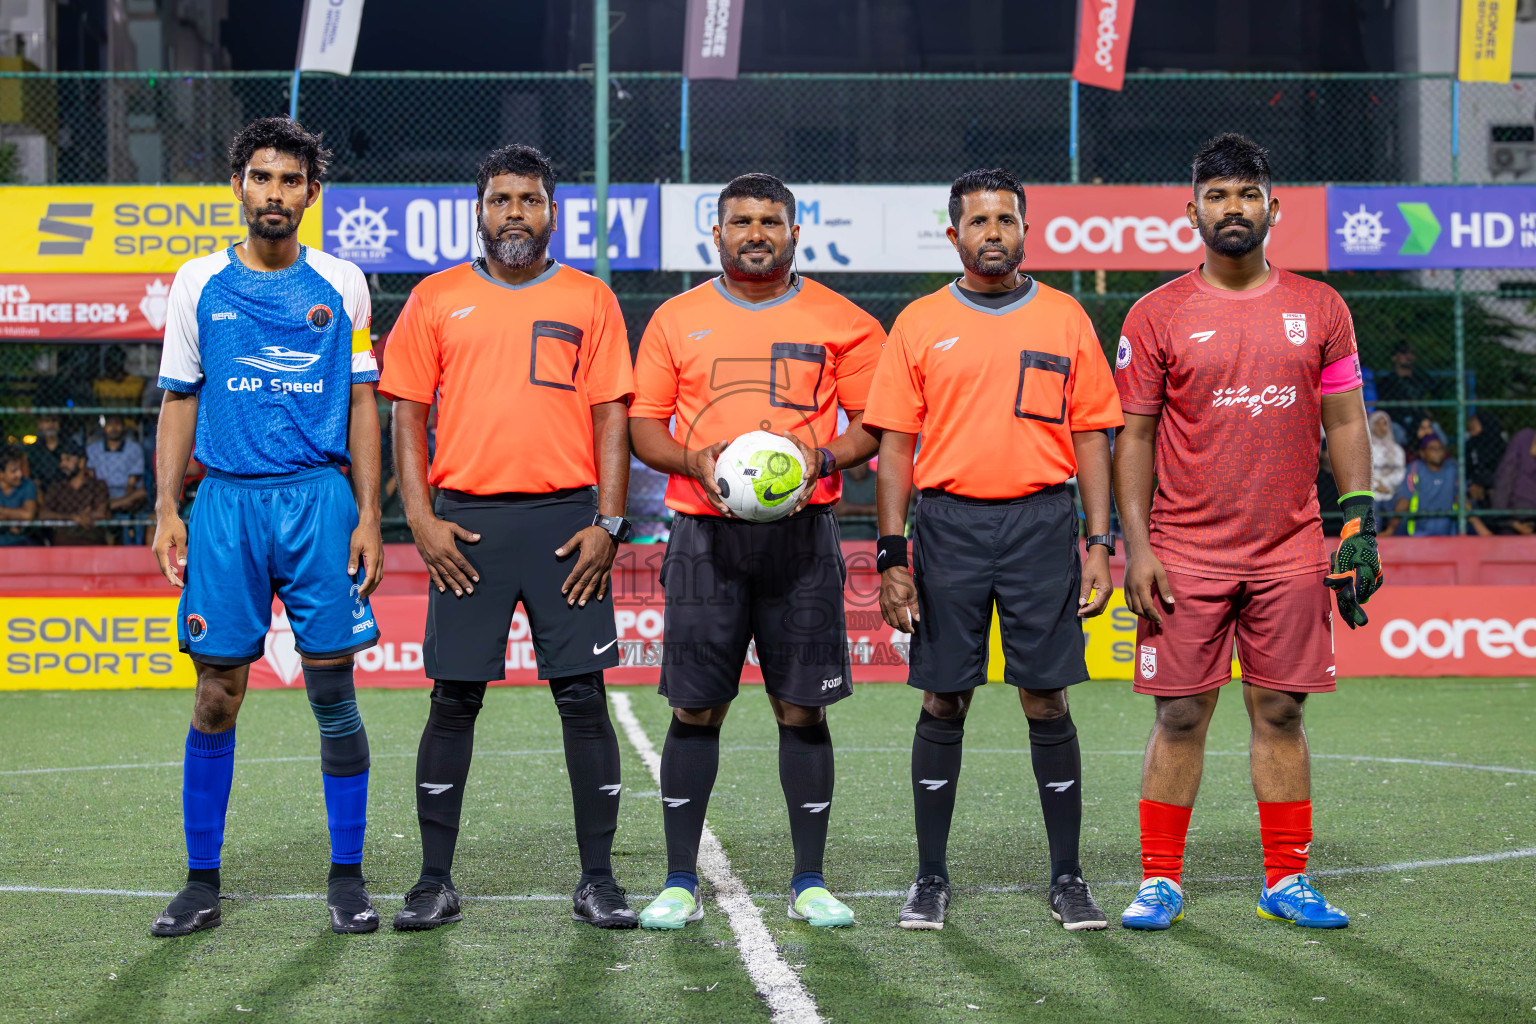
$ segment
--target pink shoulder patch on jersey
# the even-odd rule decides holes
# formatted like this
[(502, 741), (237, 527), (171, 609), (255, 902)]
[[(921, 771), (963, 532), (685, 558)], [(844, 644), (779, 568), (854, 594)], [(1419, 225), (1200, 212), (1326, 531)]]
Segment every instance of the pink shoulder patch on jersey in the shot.
[(1321, 377), (1321, 393), (1327, 395), (1350, 391), (1363, 386), (1363, 381), (1358, 353), (1351, 354), (1324, 366)]

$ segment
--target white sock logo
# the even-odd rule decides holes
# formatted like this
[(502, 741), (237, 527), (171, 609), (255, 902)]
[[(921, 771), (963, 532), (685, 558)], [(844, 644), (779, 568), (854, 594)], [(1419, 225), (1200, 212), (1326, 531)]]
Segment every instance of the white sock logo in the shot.
[(1069, 780), (1064, 782), (1055, 782), (1045, 783), (1046, 787), (1052, 789), (1058, 794), (1064, 793), (1075, 784), (1075, 780)]
[(800, 805), (802, 809), (807, 809), (813, 814), (822, 812), (830, 805), (830, 801), (817, 803), (804, 803)]
[(430, 795), (440, 795), (453, 788), (453, 784), (428, 783), (422, 783), (419, 788), (427, 789)]
[(918, 784), (925, 786), (930, 791), (937, 791), (947, 784), (949, 780), (941, 780), (924, 779), (918, 780)]
[(671, 798), (663, 797), (664, 803), (671, 809), (675, 809), (687, 803), (691, 802), (691, 798)]
[(612, 784), (598, 787), (601, 791), (606, 793), (611, 796), (618, 796), (622, 788), (622, 784)]

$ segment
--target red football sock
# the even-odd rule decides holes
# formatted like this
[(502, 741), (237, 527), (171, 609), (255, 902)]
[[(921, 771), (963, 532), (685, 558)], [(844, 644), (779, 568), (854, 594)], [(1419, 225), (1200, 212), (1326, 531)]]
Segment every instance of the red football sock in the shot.
[(1283, 802), (1258, 802), (1265, 871), (1266, 887), (1272, 887), (1281, 879), (1289, 875), (1306, 872), (1309, 848), (1313, 837), (1311, 800)]
[(1156, 876), (1167, 877), (1181, 884), (1182, 866), (1192, 808), (1141, 799), (1139, 803), (1143, 873), (1144, 878)]

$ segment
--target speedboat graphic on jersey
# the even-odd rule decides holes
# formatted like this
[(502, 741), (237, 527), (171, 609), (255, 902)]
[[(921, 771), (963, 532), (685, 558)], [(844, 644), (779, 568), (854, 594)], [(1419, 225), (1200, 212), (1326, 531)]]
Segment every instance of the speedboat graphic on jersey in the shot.
[(257, 355), (234, 356), (236, 362), (259, 369), (276, 372), (290, 372), (307, 370), (321, 357), (319, 353), (308, 353), (289, 349), (280, 345), (262, 347)]

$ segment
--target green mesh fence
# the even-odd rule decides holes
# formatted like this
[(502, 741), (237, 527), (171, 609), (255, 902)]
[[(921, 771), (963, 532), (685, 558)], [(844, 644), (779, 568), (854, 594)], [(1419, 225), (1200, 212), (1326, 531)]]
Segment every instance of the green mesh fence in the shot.
[[(610, 164), (612, 181), (717, 181), (761, 169), (795, 182), (944, 182), (968, 167), (1004, 165), (1030, 183), (1180, 183), (1194, 147), (1218, 130), (1242, 131), (1270, 147), (1281, 183), (1440, 183), (1480, 179), (1489, 160), (1487, 124), (1530, 124), (1530, 80), (1456, 88), (1445, 75), (1131, 74), (1122, 93), (1074, 89), (1063, 74), (747, 75), (736, 81), (683, 81), (673, 73), (618, 73), (610, 76)], [(1536, 425), (1536, 274), (1488, 271), (1324, 274), (1349, 302), (1377, 404), (1415, 435), (1428, 418), (1473, 465), (1466, 471), (1479, 521), (1498, 531), (1522, 530), (1536, 511), (1488, 509), (1487, 455), (1522, 428)], [(289, 73), (0, 74), (0, 183), (223, 182), (228, 176), (223, 150), (233, 130), (254, 117), (288, 112)], [(551, 156), (562, 181), (593, 180), (593, 76), (575, 73), (366, 73), (303, 79), (299, 120), (325, 133), (336, 154), (330, 180), (373, 183), (467, 181), (484, 152), (513, 140), (537, 145)], [(89, 440), (108, 411), (126, 415), (129, 433), (153, 444), (154, 394), (128, 399), (122, 378), (153, 378), (157, 347), (0, 343), (0, 433), (14, 446), (35, 435), (40, 410), (62, 412), (66, 432)], [(1080, 298), (1110, 350), (1129, 306), (1168, 274), (1082, 271), (1039, 275)], [(822, 279), (889, 325), (903, 305), (946, 282), (947, 275), (839, 274)], [(679, 273), (618, 272), (612, 278), (634, 344), (657, 306), (700, 278)], [(373, 274), (375, 328), (387, 332), (417, 277)], [(1396, 398), (1394, 354), (1405, 341), (1413, 350), (1412, 398)], [(645, 507), (659, 505), (659, 482), (640, 474), (634, 491)], [(1468, 434), (1470, 413), (1499, 436)]]

